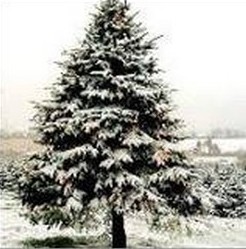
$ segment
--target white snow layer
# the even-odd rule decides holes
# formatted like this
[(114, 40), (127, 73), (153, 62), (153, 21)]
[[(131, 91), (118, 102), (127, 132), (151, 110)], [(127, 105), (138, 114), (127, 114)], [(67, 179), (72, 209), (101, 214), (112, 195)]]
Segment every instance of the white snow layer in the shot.
[[(187, 218), (175, 216), (170, 216), (166, 217), (162, 225), (163, 229), (157, 232), (149, 230), (144, 218), (140, 215), (137, 217), (128, 217), (125, 222), (129, 246), (134, 247), (157, 247), (184, 247), (182, 248), (201, 247), (203, 248), (208, 247), (233, 247), (242, 248), (246, 246), (246, 220), (236, 219), (225, 219), (214, 217), (199, 217)], [(19, 215), (22, 209), (19, 203), (11, 197), (11, 195), (5, 192), (1, 192), (0, 221), (0, 247), (20, 247), (22, 241), (28, 238), (42, 238), (61, 235), (65, 236), (94, 235), (100, 234), (103, 231), (91, 231), (91, 235), (82, 231), (82, 233), (78, 233), (72, 229), (59, 230), (54, 228), (47, 230), (45, 226), (41, 225), (36, 226), (32, 226), (29, 222)]]

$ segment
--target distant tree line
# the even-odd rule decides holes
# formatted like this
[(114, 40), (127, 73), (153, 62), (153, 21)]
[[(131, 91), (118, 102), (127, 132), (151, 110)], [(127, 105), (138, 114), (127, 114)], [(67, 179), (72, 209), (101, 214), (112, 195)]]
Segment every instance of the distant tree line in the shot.
[(246, 138), (246, 131), (241, 130), (237, 129), (229, 128), (216, 128), (207, 132), (203, 132), (203, 133), (197, 131), (191, 130), (193, 131), (186, 131), (184, 135), (185, 137), (192, 138), (205, 138), (209, 137), (214, 138)]
[(246, 137), (246, 132), (245, 132), (241, 130), (229, 128), (224, 129), (222, 128), (218, 128), (211, 130), (209, 134), (207, 134), (211, 137), (222, 138), (239, 138)]

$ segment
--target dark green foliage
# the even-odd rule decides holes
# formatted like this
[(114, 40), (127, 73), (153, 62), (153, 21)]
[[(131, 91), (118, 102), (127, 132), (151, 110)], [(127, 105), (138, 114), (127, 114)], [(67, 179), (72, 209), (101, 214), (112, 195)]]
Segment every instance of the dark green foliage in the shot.
[(98, 248), (98, 244), (101, 243), (101, 245), (108, 246), (109, 244), (108, 237), (103, 235), (99, 235), (101, 236), (92, 237), (94, 236), (88, 237), (81, 236), (77, 237), (69, 237), (63, 236), (49, 237), (42, 239), (38, 239), (30, 238), (22, 242), (23, 246), (27, 248), (85, 248), (92, 247), (93, 245)]
[(246, 176), (246, 172), (239, 169), (235, 166), (231, 165), (225, 166), (226, 165), (220, 166), (218, 165), (215, 169), (214, 181), (211, 185), (209, 190), (211, 194), (217, 197), (218, 199), (215, 203), (215, 214), (222, 217), (242, 217), (246, 218), (246, 186), (245, 182)]
[(200, 183), (203, 188), (204, 195), (210, 196), (210, 200), (212, 205), (209, 210), (206, 210), (207, 213), (218, 216), (222, 217), (241, 218), (246, 218), (246, 172), (242, 169), (236, 165), (227, 163), (215, 164), (208, 164), (210, 163), (198, 166), (195, 170), (200, 174)]
[(69, 248), (73, 248), (77, 246), (77, 245), (73, 239), (69, 237), (65, 237), (57, 236), (59, 237), (54, 237), (42, 239), (28, 239), (22, 243), (25, 246), (23, 247), (32, 248)]
[(21, 164), (20, 160), (16, 160), (8, 158), (3, 156), (0, 160), (0, 190), (6, 190), (11, 191), (17, 193), (18, 189), (18, 180), (21, 175)]

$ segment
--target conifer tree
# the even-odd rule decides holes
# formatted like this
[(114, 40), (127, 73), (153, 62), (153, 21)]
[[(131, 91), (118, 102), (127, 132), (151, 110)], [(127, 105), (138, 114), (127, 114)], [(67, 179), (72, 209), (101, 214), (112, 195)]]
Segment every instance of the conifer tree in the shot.
[(118, 0), (103, 0), (97, 10), (83, 40), (77, 48), (66, 52), (66, 59), (60, 63), (62, 71), (60, 76), (52, 86), (50, 92), (50, 98), (44, 102), (36, 104), (37, 111), (34, 120), (39, 142), (45, 146), (45, 150), (32, 156), (29, 161), (27, 169), (22, 179), (20, 186), (23, 203), (31, 210), (32, 220), (37, 222), (42, 220), (46, 225), (72, 226), (77, 222), (81, 223), (92, 216), (90, 210), (97, 207), (110, 211), (112, 224), (112, 247), (126, 248), (126, 236), (124, 226), (124, 218), (126, 213), (142, 210), (154, 212), (160, 207), (167, 205), (177, 209), (180, 213), (193, 212), (188, 207), (192, 200), (189, 186), (189, 176), (188, 165), (183, 154), (172, 149), (172, 145), (179, 140), (178, 132), (181, 122), (172, 115), (173, 108), (171, 100), (171, 90), (163, 83), (154, 53), (156, 46), (156, 39), (148, 39), (148, 33), (141, 23), (135, 21), (135, 14), (131, 13), (129, 4)]

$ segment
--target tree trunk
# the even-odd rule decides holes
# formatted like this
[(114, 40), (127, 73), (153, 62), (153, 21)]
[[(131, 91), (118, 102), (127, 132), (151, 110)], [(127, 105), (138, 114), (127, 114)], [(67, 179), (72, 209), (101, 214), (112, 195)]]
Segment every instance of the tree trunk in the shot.
[(112, 210), (112, 248), (126, 248), (126, 236), (124, 226), (124, 218), (123, 214), (119, 214)]

